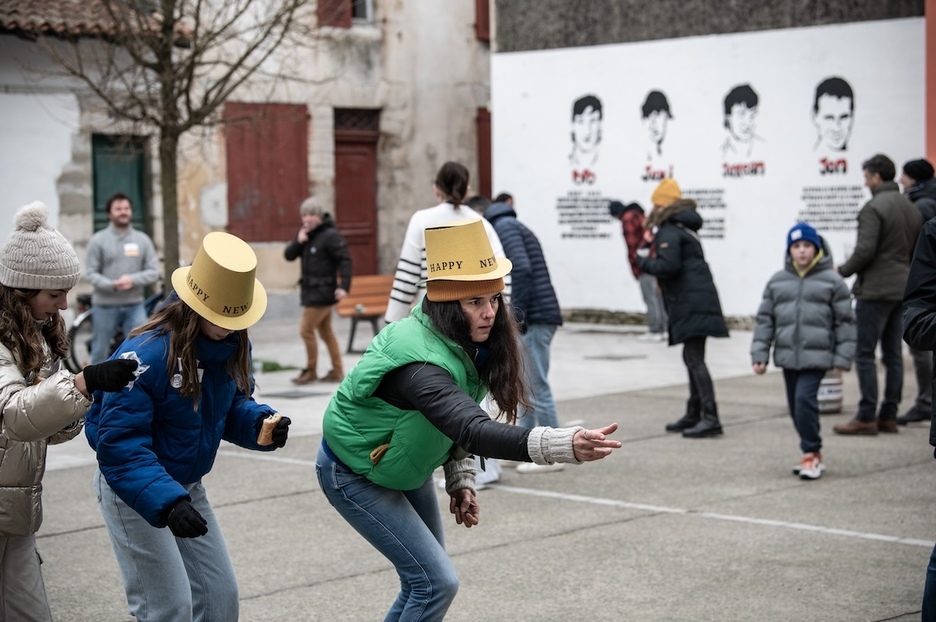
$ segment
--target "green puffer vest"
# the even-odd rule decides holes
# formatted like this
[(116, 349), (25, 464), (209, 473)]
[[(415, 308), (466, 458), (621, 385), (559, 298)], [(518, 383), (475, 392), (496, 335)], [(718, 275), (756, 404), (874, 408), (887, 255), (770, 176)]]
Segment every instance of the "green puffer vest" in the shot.
[[(356, 473), (379, 485), (396, 490), (410, 490), (421, 486), (439, 466), (448, 460), (454, 443), (437, 429), (418, 410), (402, 410), (373, 395), (385, 375), (394, 369), (414, 362), (427, 362), (448, 370), (457, 385), (479, 403), (487, 391), (467, 353), (457, 344), (438, 333), (427, 316), (417, 307), (410, 316), (387, 326), (375, 337), (362, 359), (348, 374), (329, 403), (323, 418), (323, 433), (328, 446), (341, 461)], [(370, 455), (375, 448), (388, 443), (389, 447), (377, 465), (371, 464)]]

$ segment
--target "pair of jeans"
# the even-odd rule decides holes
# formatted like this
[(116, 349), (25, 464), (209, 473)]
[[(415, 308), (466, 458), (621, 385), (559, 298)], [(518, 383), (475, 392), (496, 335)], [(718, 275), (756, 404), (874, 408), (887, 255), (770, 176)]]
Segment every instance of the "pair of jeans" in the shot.
[(914, 408), (919, 411), (929, 415), (931, 411), (932, 403), (933, 359), (933, 355), (932, 351), (922, 351), (911, 348), (909, 349), (913, 360), (915, 373), (918, 389), (915, 401)]
[(936, 548), (934, 548), (927, 569), (923, 596), (921, 618), (922, 622), (936, 622)]
[(132, 329), (146, 321), (147, 315), (144, 302), (127, 305), (93, 306), (92, 323), (93, 332), (91, 354), (91, 363), (96, 364), (107, 360), (112, 353), (111, 343), (119, 328), (125, 339)]
[(52, 622), (52, 617), (41, 572), (41, 560), (37, 548), (35, 534), (25, 536), (14, 536), (0, 537), (0, 620), (31, 622)]
[(878, 381), (875, 360), (875, 351), (879, 341), (881, 346), (883, 364), (885, 368), (885, 384), (884, 397), (877, 415), (881, 420), (895, 420), (901, 396), (903, 380), (902, 339), (903, 326), (900, 301), (858, 300), (856, 304), (857, 341), (855, 362), (858, 381), (861, 395), (856, 418), (865, 422), (875, 421), (878, 398)]
[(796, 430), (800, 438), (800, 448), (803, 453), (820, 452), (822, 445), (820, 434), (820, 424), (818, 394), (820, 384), (825, 374), (825, 370), (811, 369), (798, 370), (784, 369), (783, 373), (785, 384), (788, 408)]
[(532, 405), (532, 409), (523, 409), (519, 421), (519, 425), (528, 428), (539, 426), (558, 427), (558, 416), (555, 402), (548, 379), (551, 343), (557, 329), (557, 325), (545, 324), (530, 324), (523, 336), (525, 363), (530, 383), (530, 393), (529, 398)]
[(122, 576), (130, 613), (137, 622), (212, 622), (218, 620), (237, 621), (239, 613), (238, 586), (224, 537), (201, 481), (184, 486), (191, 497), (191, 503), (207, 522), (207, 535), (195, 538), (176, 538), (168, 528), (155, 528), (116, 495), (97, 468), (94, 477), (94, 489)]
[(300, 326), (300, 334), (305, 344), (307, 355), (306, 367), (313, 375), (317, 375), (318, 345), (316, 337), (316, 330), (329, 351), (333, 373), (339, 377), (343, 376), (343, 363), (338, 342), (332, 327), (332, 312), (333, 306), (305, 306), (303, 310)]
[(320, 447), (316, 460), (316, 472), (319, 484), (329, 502), (353, 528), (393, 564), (399, 576), (401, 589), (385, 618), (389, 622), (431, 622), (443, 619), (458, 590), (459, 580), (444, 546), (444, 535), (438, 499), (431, 477), (418, 489), (406, 491), (394, 490), (377, 485), (334, 459), (324, 448)]
[(659, 334), (667, 331), (668, 318), (666, 313), (661, 291), (655, 276), (642, 272), (638, 279), (643, 299), (647, 307), (647, 316), (648, 332)]
[(683, 353), (683, 360), (687, 370), (689, 378), (691, 400), (698, 400), (704, 414), (716, 415), (716, 405), (714, 389), (710, 374), (705, 363), (705, 351), (706, 337), (691, 337), (684, 342)]

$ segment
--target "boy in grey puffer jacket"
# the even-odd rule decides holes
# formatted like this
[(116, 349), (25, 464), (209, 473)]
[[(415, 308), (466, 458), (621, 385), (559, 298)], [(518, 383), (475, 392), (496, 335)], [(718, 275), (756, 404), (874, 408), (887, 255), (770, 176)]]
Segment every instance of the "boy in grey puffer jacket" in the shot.
[(832, 368), (846, 370), (851, 367), (856, 345), (856, 329), (849, 291), (842, 277), (834, 270), (830, 251), (815, 229), (806, 223), (798, 223), (788, 232), (786, 257), (784, 269), (774, 274), (767, 283), (757, 315), (751, 351), (754, 373), (763, 374), (766, 370), (771, 344), (774, 348), (774, 364), (783, 369), (789, 410), (799, 437), (802, 461), (792, 472), (804, 479), (818, 479), (826, 468), (822, 460), (818, 401), (817, 392), (825, 372)]

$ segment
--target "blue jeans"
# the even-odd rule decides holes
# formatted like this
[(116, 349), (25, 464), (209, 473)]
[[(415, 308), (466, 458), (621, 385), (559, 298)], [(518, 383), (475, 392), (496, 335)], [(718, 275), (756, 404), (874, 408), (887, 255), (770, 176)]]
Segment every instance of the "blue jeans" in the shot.
[(856, 356), (855, 360), (857, 376), (861, 395), (856, 418), (866, 422), (875, 421), (878, 397), (878, 382), (875, 361), (875, 351), (879, 341), (881, 345), (882, 359), (886, 371), (884, 397), (877, 416), (883, 420), (895, 420), (901, 396), (903, 380), (901, 301), (868, 301), (859, 299), (856, 304), (857, 336)]
[(197, 538), (175, 538), (168, 528), (155, 528), (119, 498), (106, 482), (99, 469), (94, 474), (94, 489), (122, 576), (130, 613), (137, 622), (190, 622), (237, 621), (239, 611), (238, 586), (223, 534), (200, 481), (185, 487), (192, 498), (192, 504), (207, 522), (208, 534)]
[(531, 410), (524, 409), (520, 414), (519, 425), (528, 428), (540, 426), (558, 427), (558, 418), (556, 406), (548, 380), (548, 376), (550, 364), (550, 347), (558, 326), (546, 324), (530, 324), (523, 336), (525, 358), (525, 362), (530, 382), (530, 393), (529, 398), (533, 406)]
[(459, 582), (453, 565), (444, 548), (444, 534), (438, 500), (431, 477), (418, 489), (406, 491), (393, 490), (375, 484), (335, 461), (321, 446), (316, 459), (316, 472), (319, 484), (329, 502), (351, 526), (394, 565), (400, 580), (401, 590), (385, 618), (387, 622), (439, 621), (444, 618), (458, 590)]
[(825, 374), (824, 370), (810, 369), (800, 370), (784, 369), (783, 373), (789, 410), (795, 428), (800, 438), (800, 448), (803, 453), (820, 452), (822, 445), (820, 434), (820, 420), (819, 416), (818, 391), (821, 381)]
[(922, 603), (922, 613), (921, 618), (922, 622), (936, 622), (936, 548), (934, 548), (927, 569), (925, 584)]
[(662, 296), (656, 277), (649, 274), (642, 273), (638, 278), (643, 299), (647, 307), (647, 316), (648, 332), (653, 333), (662, 333), (667, 330), (668, 318), (665, 309)]
[(91, 353), (91, 363), (94, 364), (102, 362), (108, 359), (112, 352), (110, 348), (114, 336), (119, 328), (126, 339), (132, 329), (146, 321), (147, 315), (144, 304), (140, 302), (132, 305), (106, 306), (93, 306), (92, 321), (93, 333)]

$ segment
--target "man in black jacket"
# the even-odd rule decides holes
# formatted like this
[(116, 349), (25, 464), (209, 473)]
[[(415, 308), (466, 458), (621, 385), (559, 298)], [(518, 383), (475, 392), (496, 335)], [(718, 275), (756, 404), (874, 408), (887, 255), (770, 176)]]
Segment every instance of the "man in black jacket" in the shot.
[[(924, 223), (936, 216), (936, 181), (932, 164), (923, 158), (906, 162), (900, 180), (904, 193), (914, 204), (920, 210)], [(918, 387), (917, 396), (913, 407), (897, 419), (898, 425), (906, 425), (911, 422), (929, 421), (932, 402), (931, 384), (933, 377), (933, 367), (932, 354), (928, 351), (922, 351), (911, 347), (910, 352), (914, 362), (914, 368)]]
[[(936, 219), (931, 219), (924, 226), (915, 251), (906, 285), (903, 302), (903, 338), (912, 349), (929, 351), (930, 357), (936, 348)], [(922, 618), (924, 622), (936, 620), (936, 549), (933, 550), (927, 570), (922, 605)], [(936, 411), (931, 408), (931, 423), (929, 441), (931, 445), (936, 446)]]
[[(344, 378), (343, 365), (339, 345), (332, 328), (332, 311), (335, 304), (347, 295), (351, 285), (352, 262), (346, 242), (328, 213), (324, 212), (310, 196), (300, 205), (302, 225), (293, 241), (288, 244), (284, 252), (285, 260), (292, 261), (301, 256), (301, 303), (304, 307), (300, 327), (300, 334), (305, 344), (307, 353), (307, 363), (300, 375), (291, 381), (296, 384), (305, 384), (316, 381), (339, 382)], [(320, 379), (316, 374), (318, 351), (316, 331), (325, 343), (330, 354), (332, 369)]]

